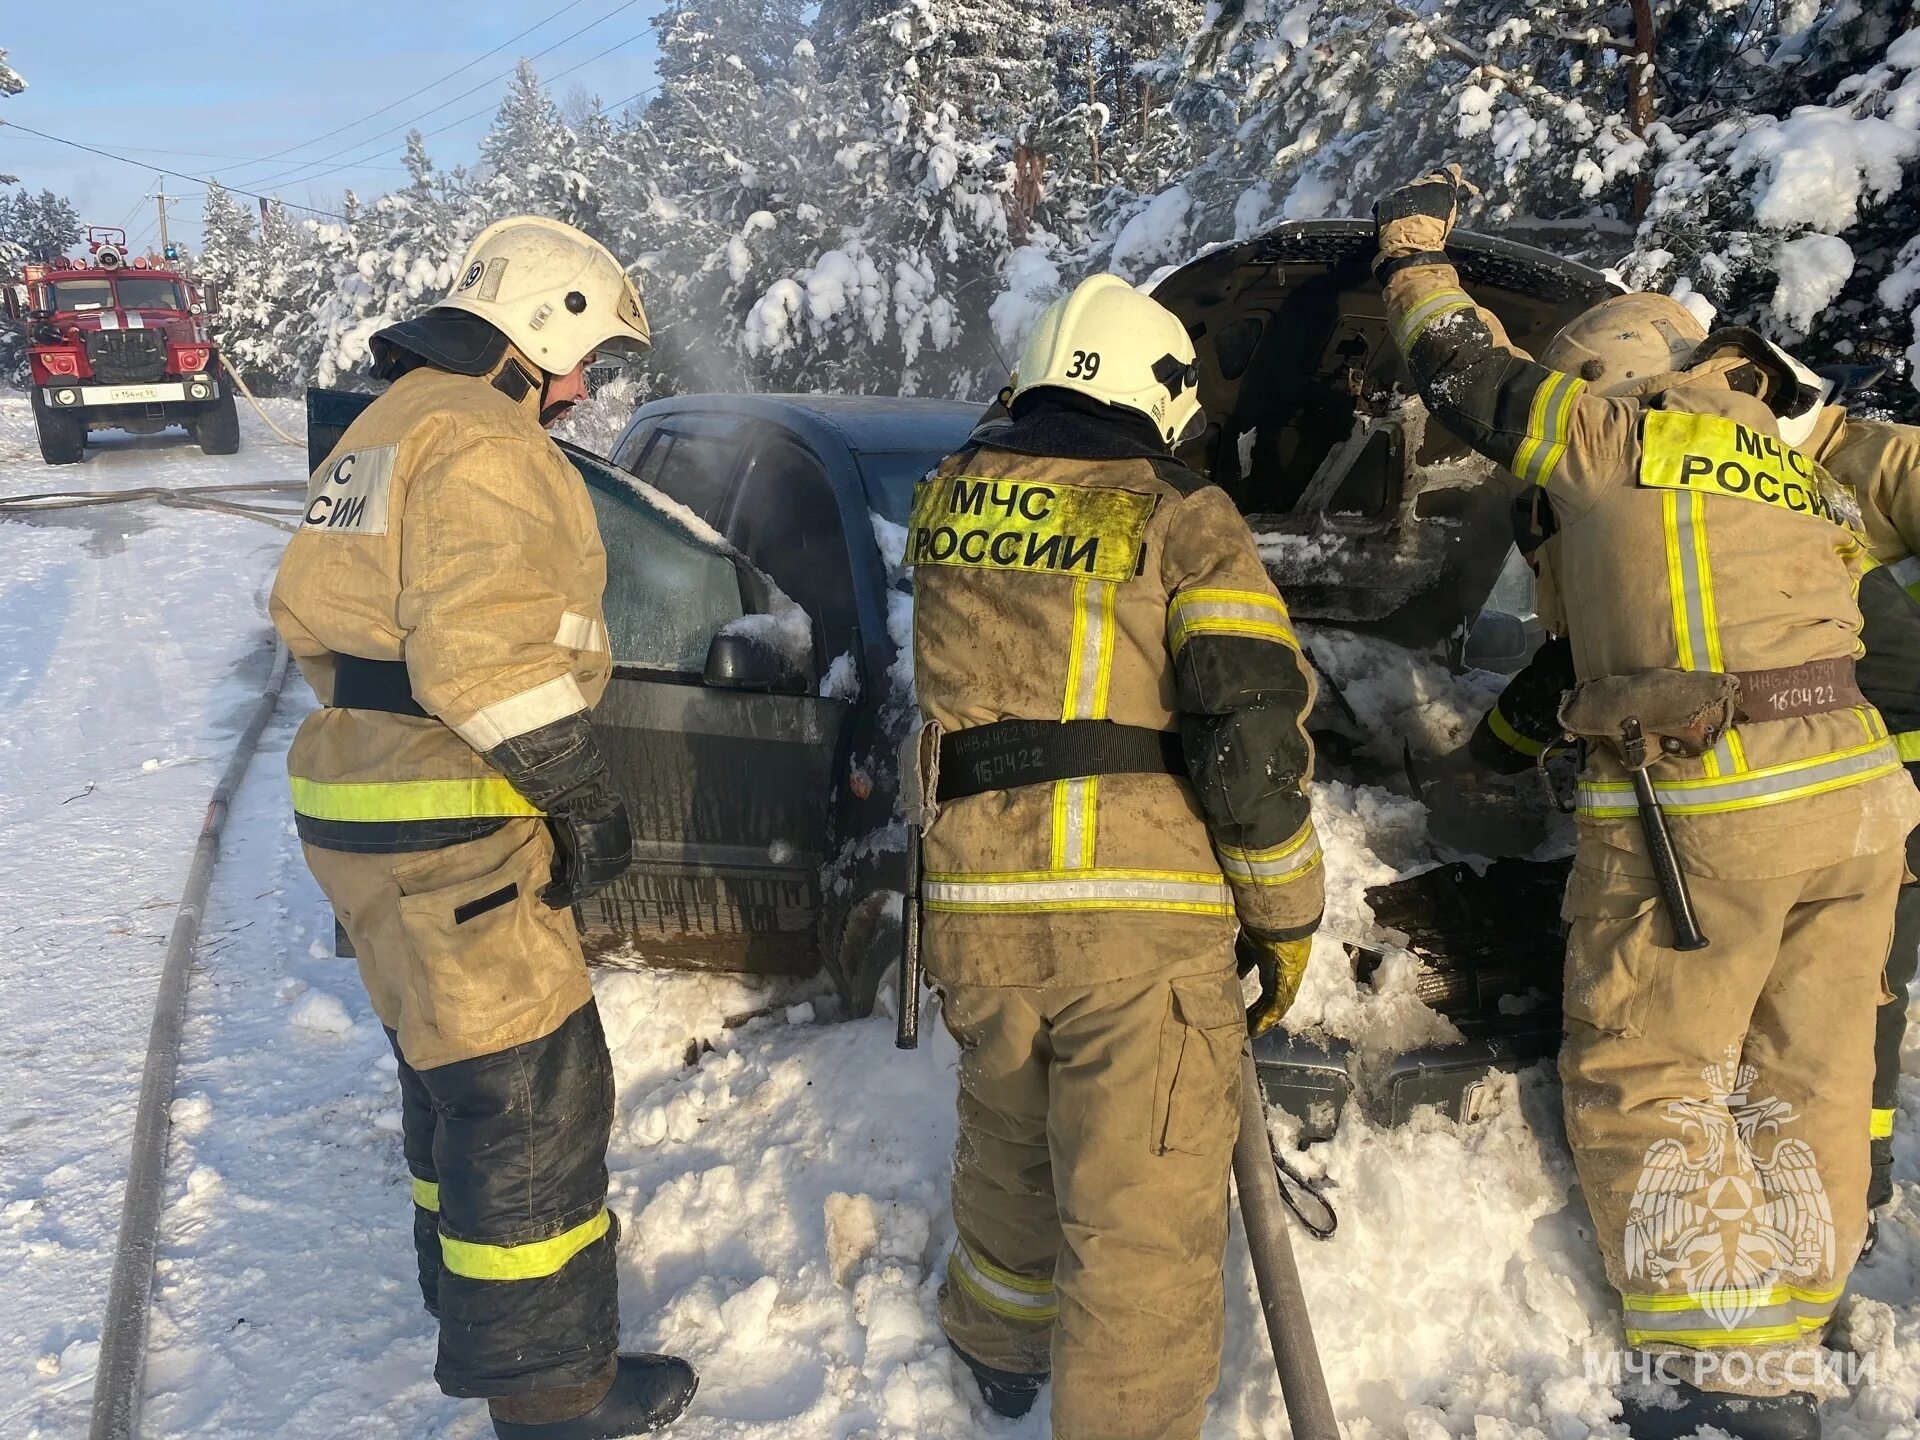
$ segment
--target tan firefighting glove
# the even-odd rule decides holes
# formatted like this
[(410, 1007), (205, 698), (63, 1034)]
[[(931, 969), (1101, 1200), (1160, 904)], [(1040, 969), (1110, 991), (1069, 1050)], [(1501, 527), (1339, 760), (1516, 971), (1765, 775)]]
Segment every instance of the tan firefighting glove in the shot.
[(1242, 926), (1236, 948), (1238, 971), (1241, 976), (1257, 974), (1260, 988), (1258, 998), (1247, 1007), (1247, 1025), (1251, 1035), (1258, 1036), (1273, 1028), (1289, 1010), (1297, 995), (1311, 954), (1312, 935), (1288, 940), (1274, 938)]
[(1376, 277), (1384, 283), (1393, 271), (1411, 264), (1448, 263), (1444, 248), (1464, 201), (1480, 194), (1456, 164), (1450, 164), (1383, 196), (1374, 207), (1378, 251), (1374, 268)]

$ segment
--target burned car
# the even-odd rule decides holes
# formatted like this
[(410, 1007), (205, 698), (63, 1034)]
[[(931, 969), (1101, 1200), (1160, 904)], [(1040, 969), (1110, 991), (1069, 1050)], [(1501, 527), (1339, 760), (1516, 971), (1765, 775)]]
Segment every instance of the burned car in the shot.
[[(614, 645), (615, 677), (594, 718), (634, 820), (638, 864), (584, 908), (589, 952), (603, 960), (799, 975), (825, 969), (853, 1014), (867, 1013), (898, 951), (905, 834), (894, 817), (897, 747), (912, 722), (909, 585), (898, 552), (915, 482), (939, 459), (1005, 419), (972, 403), (905, 398), (702, 394), (643, 405), (605, 458), (567, 449), (592, 491), (608, 553), (607, 618)], [(1425, 420), (1388, 333), (1383, 299), (1370, 274), (1370, 224), (1297, 222), (1204, 256), (1164, 279), (1155, 291), (1194, 336), (1209, 427), (1180, 456), (1223, 487), (1246, 515), (1295, 618), (1479, 660), (1476, 639), (1509, 669), (1525, 660), (1524, 595), (1502, 615), (1484, 611), (1512, 557), (1510, 505), (1518, 483)], [(1433, 1001), (1469, 1041), (1395, 1070), (1382, 1103), (1395, 1115), (1418, 1102), (1470, 1108), (1472, 1083), (1489, 1065), (1535, 1058), (1542, 1021), (1514, 1040), (1507, 993), (1535, 983), (1506, 956), (1451, 941), (1443, 925), (1410, 938), (1433, 974)], [(1465, 281), (1523, 349), (1537, 349), (1567, 320), (1614, 290), (1601, 273), (1501, 239), (1457, 234), (1451, 242)], [(1256, 1050), (1271, 1094), (1304, 1114), (1335, 1115), (1354, 1090), (1345, 1056), (1273, 1033)], [(309, 402), (315, 464), (367, 398), (315, 391)], [(1434, 883), (1419, 875), (1403, 896), (1418, 911)], [(1388, 894), (1371, 897), (1382, 916), (1401, 914)]]

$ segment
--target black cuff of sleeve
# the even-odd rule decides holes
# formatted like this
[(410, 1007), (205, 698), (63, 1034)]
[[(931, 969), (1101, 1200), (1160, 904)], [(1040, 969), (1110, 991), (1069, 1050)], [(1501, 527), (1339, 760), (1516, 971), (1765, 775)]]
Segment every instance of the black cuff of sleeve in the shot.
[(1375, 279), (1383, 286), (1396, 274), (1403, 270), (1422, 266), (1449, 265), (1453, 263), (1446, 251), (1423, 251), (1407, 255), (1390, 258), (1379, 263), (1374, 270)]
[(1266, 944), (1279, 945), (1315, 935), (1324, 916), (1323, 912), (1311, 921), (1303, 924), (1278, 930), (1269, 930), (1242, 923), (1242, 927), (1248, 935)]

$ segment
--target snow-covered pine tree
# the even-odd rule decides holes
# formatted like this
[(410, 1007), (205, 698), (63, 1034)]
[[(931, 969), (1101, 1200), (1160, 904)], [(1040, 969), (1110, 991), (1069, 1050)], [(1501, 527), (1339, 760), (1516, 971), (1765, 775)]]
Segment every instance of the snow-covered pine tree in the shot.
[[(1756, 325), (1815, 362), (1904, 358), (1909, 381), (1920, 368), (1920, 28), (1896, 32), (1883, 6), (1879, 63), (1842, 79), (1821, 104), (1800, 104), (1791, 82), (1780, 83), (1781, 109), (1728, 108), (1715, 123), (1677, 144), (1658, 171), (1646, 225), (1624, 270), (1631, 284), (1701, 294), (1718, 310), (1721, 322)], [(1906, 414), (1920, 417), (1920, 391), (1912, 384), (1894, 387)]]
[(19, 260), (50, 260), (65, 254), (85, 233), (77, 213), (69, 201), (44, 188), (36, 197), (22, 187), (12, 197), (0, 192), (0, 249), (10, 249)]
[(591, 232), (596, 229), (595, 209), (579, 140), (528, 62), (522, 61), (481, 147), (480, 177), (471, 191), (482, 224), (516, 213), (533, 213), (548, 216)]
[[(6, 62), (7, 51), (0, 47), (0, 98), (21, 93), (26, 87), (26, 81)], [(17, 182), (18, 177), (8, 174), (0, 174), (0, 185), (11, 185)]]

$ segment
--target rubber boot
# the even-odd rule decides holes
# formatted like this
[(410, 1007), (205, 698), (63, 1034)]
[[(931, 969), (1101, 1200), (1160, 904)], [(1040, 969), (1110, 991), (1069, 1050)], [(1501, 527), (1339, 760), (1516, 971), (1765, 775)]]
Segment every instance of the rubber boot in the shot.
[[(494, 1431), (500, 1440), (615, 1440), (644, 1435), (661, 1429), (684, 1412), (698, 1388), (698, 1376), (690, 1364), (676, 1357), (653, 1355), (619, 1355), (611, 1386), (600, 1400), (584, 1412), (564, 1418), (546, 1418), (541, 1407), (550, 1394), (563, 1411), (572, 1392), (539, 1392), (492, 1401)], [(502, 1409), (513, 1419), (502, 1418)]]
[(1739, 1440), (1819, 1440), (1821, 1432), (1817, 1406), (1812, 1396), (1802, 1391), (1772, 1398), (1705, 1391), (1681, 1381), (1661, 1386), (1650, 1401), (1633, 1394), (1623, 1395), (1623, 1421), (1634, 1440), (1680, 1440), (1709, 1425)]
[(954, 1352), (974, 1375), (984, 1400), (994, 1412), (1007, 1418), (1021, 1418), (1031, 1410), (1040, 1391), (1050, 1377), (1048, 1373), (1033, 1374), (1005, 1371), (989, 1366), (956, 1348)]

